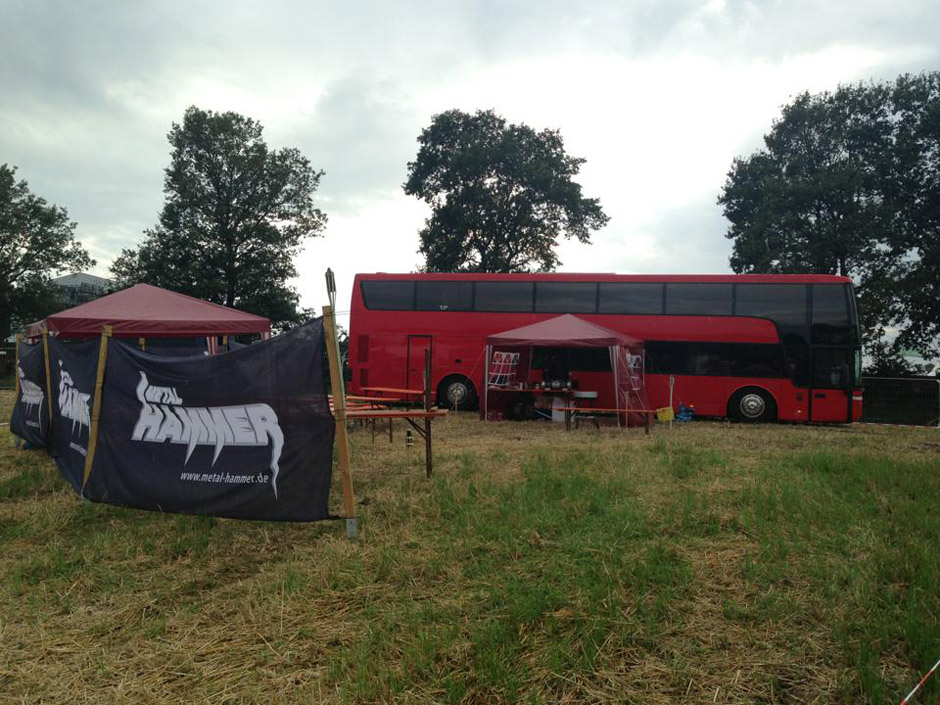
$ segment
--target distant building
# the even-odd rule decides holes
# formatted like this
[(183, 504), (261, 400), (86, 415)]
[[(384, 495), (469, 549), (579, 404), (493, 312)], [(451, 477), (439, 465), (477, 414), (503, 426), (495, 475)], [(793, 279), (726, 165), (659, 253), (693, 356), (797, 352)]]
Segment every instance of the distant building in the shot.
[(90, 301), (105, 295), (111, 290), (112, 281), (106, 278), (80, 272), (62, 276), (52, 280), (54, 284), (61, 288), (61, 300), (63, 307), (68, 308)]

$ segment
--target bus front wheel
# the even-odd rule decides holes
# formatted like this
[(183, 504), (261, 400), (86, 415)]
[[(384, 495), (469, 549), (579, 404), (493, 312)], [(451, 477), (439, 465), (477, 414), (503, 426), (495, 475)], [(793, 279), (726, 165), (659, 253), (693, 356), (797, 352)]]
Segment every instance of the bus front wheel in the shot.
[(477, 395), (474, 387), (471, 381), (465, 377), (458, 375), (454, 375), (444, 379), (440, 384), (438, 390), (438, 403), (448, 409), (470, 410), (476, 407)]
[(731, 397), (728, 407), (729, 415), (733, 420), (741, 422), (760, 423), (773, 422), (776, 418), (776, 404), (772, 396), (765, 390), (755, 387), (740, 389)]

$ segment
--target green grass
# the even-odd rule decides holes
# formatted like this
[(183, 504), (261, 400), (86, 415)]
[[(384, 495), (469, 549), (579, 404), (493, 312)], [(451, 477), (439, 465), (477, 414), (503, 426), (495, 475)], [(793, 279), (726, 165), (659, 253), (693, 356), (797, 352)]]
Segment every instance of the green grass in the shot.
[[(0, 702), (274, 702), (545, 703), (566, 702), (897, 703), (940, 654), (940, 527), (937, 435), (927, 429), (750, 427), (705, 422), (655, 429), (651, 439), (636, 431), (582, 429), (568, 434), (550, 424), (484, 424), (464, 413), (436, 424), (435, 478), (424, 478), (422, 449), (353, 433), (354, 474), (362, 531), (359, 541), (346, 541), (341, 523), (270, 524), (148, 513), (82, 502), (66, 486), (45, 454), (15, 450), (7, 436), (0, 450)], [(914, 702), (940, 703), (940, 687), (930, 683)]]

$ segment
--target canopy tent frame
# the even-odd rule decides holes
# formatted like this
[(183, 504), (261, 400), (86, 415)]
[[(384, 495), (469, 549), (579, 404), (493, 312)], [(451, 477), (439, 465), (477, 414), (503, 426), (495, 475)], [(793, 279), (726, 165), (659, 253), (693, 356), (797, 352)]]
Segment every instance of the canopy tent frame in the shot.
[(105, 326), (110, 326), (114, 338), (136, 338), (142, 341), (148, 338), (206, 338), (209, 354), (218, 353), (218, 336), (259, 334), (263, 340), (271, 335), (271, 324), (268, 318), (212, 303), (147, 284), (137, 285), (54, 314), (26, 326), (24, 337), (35, 340), (47, 335), (81, 339), (99, 337)]
[[(491, 367), (495, 348), (528, 348), (531, 361), (533, 347), (590, 348), (607, 348), (609, 352), (614, 389), (614, 400), (618, 426), (622, 426), (623, 419), (629, 424), (630, 394), (640, 395), (644, 387), (642, 371), (643, 351), (642, 340), (608, 329), (570, 314), (565, 314), (534, 324), (487, 336), (485, 346), (484, 392), (482, 414), (484, 420), (489, 420), (490, 414)], [(632, 354), (630, 350), (638, 350), (638, 355)]]

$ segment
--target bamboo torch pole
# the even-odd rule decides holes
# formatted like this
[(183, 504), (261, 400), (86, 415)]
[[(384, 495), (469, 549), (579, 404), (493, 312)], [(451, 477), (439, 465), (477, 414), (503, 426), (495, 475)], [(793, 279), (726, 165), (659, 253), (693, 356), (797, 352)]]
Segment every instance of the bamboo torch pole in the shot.
[(101, 410), (102, 390), (109, 343), (113, 328), (109, 325), (104, 325), (102, 331), (96, 375), (96, 381), (90, 423), (89, 440), (86, 454), (82, 487), (82, 492), (90, 476), (97, 444), (98, 432)]
[(326, 345), (329, 363), (336, 429), (336, 440), (338, 445), (340, 470), (342, 479), (344, 508), (348, 538), (353, 539), (358, 536), (358, 519), (355, 514), (355, 504), (350, 464), (350, 457), (346, 424), (346, 404), (344, 387), (335, 321), (335, 315), (332, 306), (323, 306), (323, 317), (326, 336)]

